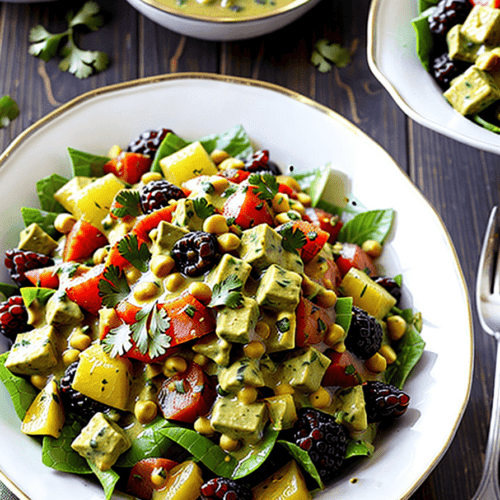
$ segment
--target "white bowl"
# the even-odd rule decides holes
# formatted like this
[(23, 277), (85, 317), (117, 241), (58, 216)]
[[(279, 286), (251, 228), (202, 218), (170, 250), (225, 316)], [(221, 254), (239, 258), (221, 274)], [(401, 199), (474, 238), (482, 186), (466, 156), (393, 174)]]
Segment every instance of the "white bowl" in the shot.
[(290, 4), (261, 16), (242, 17), (241, 19), (227, 18), (216, 19), (214, 18), (189, 15), (151, 0), (126, 0), (142, 14), (153, 21), (170, 30), (180, 34), (205, 40), (218, 41), (232, 41), (252, 38), (267, 34), (284, 27), (297, 19), (317, 4), (321, 0), (293, 0)]
[(406, 1), (396, 0), (373, 0), (370, 8), (368, 24), (368, 48), (367, 55), (370, 69), (400, 107), (409, 117), (424, 126), (468, 145), (494, 153), (500, 153), (500, 135), (494, 133), (485, 129), (459, 114), (445, 99), (442, 91), (427, 71), (422, 66), (416, 54), (416, 40), (411, 21), (417, 14), (417, 0)]
[[(55, 172), (65, 176), (70, 175), (67, 147), (103, 155), (115, 144), (126, 146), (131, 138), (146, 129), (162, 126), (173, 129), (180, 136), (192, 140), (242, 124), (259, 149), (269, 149), (273, 160), (283, 167), (293, 165), (298, 172), (330, 163), (350, 178), (353, 194), (370, 209), (395, 208), (395, 225), (383, 254), (382, 264), (390, 275), (403, 274), (406, 304), (423, 313), (424, 323), (422, 335), (427, 345), (422, 359), (405, 387), (411, 397), (410, 409), (392, 428), (377, 440), (375, 455), (370, 459), (361, 459), (343, 473), (330, 488), (318, 495), (321, 500), (356, 500), (363, 497), (372, 500), (397, 500), (409, 497), (437, 464), (455, 434), (469, 397), (472, 369), (473, 341), (470, 305), (463, 276), (452, 243), (438, 215), (392, 159), (381, 147), (344, 118), (305, 97), (271, 84), (232, 77), (196, 73), (159, 76), (95, 90), (77, 98), (36, 123), (20, 135), (0, 157), (0, 212), (3, 228), (0, 238), (0, 253), (16, 245), (22, 225), (20, 210), (21, 206), (38, 206), (34, 182)], [(0, 383), (0, 472), (23, 498), (42, 500), (67, 498), (70, 490), (72, 500), (102, 499), (101, 487), (88, 479), (57, 472), (42, 465), (40, 444), (22, 433), (8, 393)], [(438, 301), (429, 290), (437, 275), (443, 292)], [(0, 282), (8, 280), (6, 269), (0, 269)], [(196, 113), (186, 112), (186, 101)], [(432, 245), (418, 245), (419, 241), (432, 241)], [(450, 390), (450, 374), (453, 374), (453, 390)]]

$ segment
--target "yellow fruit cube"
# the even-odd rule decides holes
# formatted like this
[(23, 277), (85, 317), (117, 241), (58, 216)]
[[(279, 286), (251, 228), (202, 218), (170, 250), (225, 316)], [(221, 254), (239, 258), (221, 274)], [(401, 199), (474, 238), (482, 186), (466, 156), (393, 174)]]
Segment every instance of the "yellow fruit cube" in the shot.
[(161, 489), (153, 491), (152, 500), (195, 500), (199, 498), (200, 494), (200, 489), (204, 482), (202, 476), (202, 472), (199, 466), (194, 461), (186, 461), (175, 467), (169, 471), (169, 475), (165, 486)]
[(21, 427), (22, 432), (29, 435), (49, 435), (57, 438), (60, 436), (65, 419), (63, 407), (60, 398), (56, 382), (52, 378), (37, 396), (29, 408), (23, 420)]
[(218, 173), (218, 169), (210, 156), (198, 140), (192, 143), (180, 150), (160, 160), (160, 167), (166, 180), (178, 186), (191, 179), (203, 175), (214, 175)]
[(254, 500), (308, 500), (313, 497), (308, 490), (303, 476), (296, 462), (292, 460), (266, 480), (253, 488), (253, 496)]
[(93, 181), (91, 177), (75, 176), (58, 190), (54, 195), (55, 200), (59, 202), (68, 212), (74, 214), (76, 209), (77, 201), (79, 199), (81, 190)]

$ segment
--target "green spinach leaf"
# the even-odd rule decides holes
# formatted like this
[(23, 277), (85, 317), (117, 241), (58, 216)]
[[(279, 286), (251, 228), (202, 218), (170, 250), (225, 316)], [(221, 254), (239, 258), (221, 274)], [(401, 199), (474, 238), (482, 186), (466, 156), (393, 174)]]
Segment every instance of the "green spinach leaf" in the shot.
[(96, 466), (92, 461), (88, 460), (88, 465), (92, 470), (99, 480), (103, 488), (105, 495), (106, 500), (110, 500), (113, 494), (116, 485), (120, 478), (118, 473), (111, 469), (103, 471)]
[(48, 212), (62, 213), (66, 211), (62, 205), (54, 199), (54, 195), (58, 190), (68, 182), (68, 179), (58, 174), (53, 174), (41, 179), (36, 184), (36, 189), (40, 204), (41, 209)]
[(383, 244), (392, 227), (394, 216), (394, 210), (389, 209), (383, 210), (372, 210), (360, 213), (344, 224), (338, 235), (339, 242), (347, 242), (356, 244), (360, 246), (367, 240), (375, 240)]
[(416, 39), (416, 48), (417, 56), (427, 72), (430, 70), (430, 54), (432, 49), (433, 41), (432, 35), (429, 27), (428, 18), (430, 14), (434, 9), (436, 7), (430, 7), (430, 8), (420, 13), (417, 17), (413, 19), (411, 23), (415, 31)]
[(227, 152), (231, 156), (235, 158), (244, 159), (252, 155), (254, 151), (250, 141), (250, 139), (243, 126), (237, 125), (226, 131), (219, 134), (214, 134), (201, 138), (200, 141), (209, 154), (210, 153), (215, 150), (222, 150)]
[(315, 466), (310, 458), (308, 453), (295, 444), (288, 441), (282, 440), (276, 441), (285, 448), (287, 452), (291, 455), (318, 485), (319, 489), (324, 489), (324, 485), (318, 472)]
[(109, 161), (109, 157), (91, 154), (68, 147), (68, 151), (71, 163), (73, 176), (96, 177), (101, 177), (103, 174), (103, 166)]
[(59, 213), (53, 212), (49, 212), (35, 208), (27, 207), (21, 207), (21, 214), (24, 223), (26, 227), (34, 223), (38, 224), (44, 231), (52, 237), (56, 239), (60, 236), (60, 233), (56, 230), (54, 226), (54, 222), (58, 214)]

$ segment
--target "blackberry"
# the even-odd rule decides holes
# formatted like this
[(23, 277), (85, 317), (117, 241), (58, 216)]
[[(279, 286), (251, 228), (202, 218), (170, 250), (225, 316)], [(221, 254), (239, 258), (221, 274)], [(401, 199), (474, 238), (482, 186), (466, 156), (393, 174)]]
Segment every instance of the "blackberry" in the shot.
[(41, 268), (54, 265), (53, 259), (45, 255), (30, 251), (24, 251), (16, 248), (6, 251), (5, 262), (6, 268), (10, 271), (11, 277), (16, 284), (20, 287), (27, 286), (32, 286), (32, 284), (26, 277), (24, 273), (29, 270)]
[(178, 200), (185, 197), (185, 194), (182, 189), (174, 185), (163, 179), (159, 180), (153, 181), (146, 184), (140, 191), (140, 202), (142, 210), (145, 214), (148, 214), (165, 207), (169, 205), (169, 200)]
[(312, 408), (301, 408), (298, 412), (298, 418), (292, 429), (293, 439), (300, 448), (308, 452), (309, 456), (316, 467), (321, 478), (325, 483), (332, 479), (343, 464), (347, 447), (348, 437), (348, 433), (344, 426), (338, 424), (332, 416)]
[(93, 415), (99, 412), (107, 412), (110, 408), (106, 405), (94, 400), (84, 395), (72, 388), (72, 385), (78, 365), (78, 360), (68, 366), (62, 378), (61, 378), (59, 386), (61, 399), (65, 410), (78, 416), (82, 417), (87, 420), (91, 419)]
[(0, 333), (11, 340), (15, 340), (16, 334), (27, 332), (33, 328), (27, 323), (28, 318), (28, 314), (21, 295), (15, 295), (10, 297), (5, 301), (0, 304)]
[(200, 276), (212, 268), (216, 261), (218, 253), (218, 243), (216, 237), (212, 234), (201, 231), (193, 231), (184, 236), (175, 243), (172, 249), (171, 253), (180, 271), (184, 274), (190, 277)]
[(362, 360), (366, 360), (373, 356), (380, 349), (383, 335), (382, 327), (374, 317), (370, 315), (365, 311), (353, 305), (353, 315), (346, 339), (345, 340), (345, 345), (348, 350)]
[(410, 401), (409, 395), (392, 385), (379, 381), (369, 381), (363, 385), (363, 390), (368, 421), (370, 423), (388, 421), (401, 416), (406, 412)]
[(470, 0), (440, 0), (435, 9), (428, 18), (430, 31), (433, 35), (442, 38), (446, 37), (446, 34), (454, 25), (463, 23), (472, 9), (472, 5)]
[(396, 306), (399, 302), (401, 297), (401, 287), (394, 279), (390, 277), (380, 276), (376, 276), (371, 279), (380, 285), (393, 296), (396, 300)]
[(250, 157), (244, 161), (244, 170), (251, 172), (266, 172), (271, 173), (274, 175), (280, 175), (282, 173), (277, 165), (273, 162), (269, 161), (269, 150), (259, 150)]
[(228, 478), (218, 477), (210, 480), (202, 485), (200, 491), (203, 499), (206, 500), (211, 499), (234, 500), (253, 500), (253, 495), (252, 490), (248, 487)]
[(464, 72), (471, 64), (464, 61), (455, 60), (451, 60), (447, 52), (446, 52), (433, 59), (432, 70), (432, 75), (440, 87), (444, 90), (448, 89), (452, 80)]
[(146, 130), (130, 142), (127, 148), (128, 152), (138, 153), (153, 157), (154, 157), (156, 151), (167, 134), (172, 132), (172, 130), (164, 128), (160, 128), (158, 129)]

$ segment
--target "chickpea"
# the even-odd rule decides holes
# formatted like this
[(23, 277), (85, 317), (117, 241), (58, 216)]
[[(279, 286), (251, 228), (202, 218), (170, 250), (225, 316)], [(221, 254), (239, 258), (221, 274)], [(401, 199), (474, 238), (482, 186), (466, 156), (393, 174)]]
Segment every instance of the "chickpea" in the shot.
[(324, 340), (326, 344), (330, 346), (334, 346), (345, 338), (345, 331), (343, 327), (337, 323), (333, 323), (330, 327), (326, 335)]
[(185, 278), (179, 273), (173, 273), (168, 276), (167, 277), (164, 282), (166, 289), (170, 292), (174, 292), (179, 290), (184, 286), (185, 282)]
[(204, 221), (203, 226), (203, 231), (216, 235), (220, 235), (228, 232), (229, 228), (227, 224), (226, 219), (222, 214), (216, 214), (209, 217)]
[(387, 361), (381, 354), (377, 353), (373, 356), (365, 361), (365, 367), (372, 372), (377, 373), (381, 373), (386, 370), (387, 366)]
[(276, 395), (280, 395), (293, 394), (295, 391), (293, 387), (290, 384), (281, 382), (275, 388), (275, 393)]
[(293, 210), (288, 210), (290, 211), (279, 213), (274, 217), (276, 224), (284, 224), (284, 223), (293, 221), (300, 220), (302, 219), (302, 215), (297, 211)]
[(221, 162), (218, 166), (220, 170), (241, 169), (243, 169), (245, 165), (243, 161), (235, 158), (229, 157)]
[(229, 181), (225, 178), (216, 176), (216, 178), (210, 181), (216, 193), (220, 194), (224, 192), (227, 188), (229, 185)]
[(231, 157), (230, 156), (226, 151), (222, 150), (214, 150), (210, 155), (211, 158), (213, 162), (217, 165), (218, 165), (223, 161)]
[(223, 253), (230, 252), (236, 250), (240, 246), (241, 240), (236, 234), (228, 232), (217, 236), (220, 251)]
[(151, 259), (150, 263), (150, 267), (152, 272), (158, 278), (164, 278), (168, 276), (174, 267), (175, 263), (174, 259), (170, 256), (162, 255), (156, 255)]
[(70, 337), (69, 346), (76, 350), (82, 351), (88, 348), (91, 344), (92, 340), (90, 336), (80, 332), (77, 332)]
[(317, 304), (321, 307), (325, 308), (329, 308), (333, 307), (336, 303), (337, 299), (337, 295), (336, 294), (333, 290), (329, 290), (325, 289), (325, 290), (320, 292), (317, 297)]
[(391, 340), (396, 341), (400, 339), (406, 333), (407, 324), (403, 317), (399, 315), (392, 315), (387, 320), (387, 328), (388, 334)]
[(258, 393), (256, 388), (254, 387), (247, 386), (245, 387), (244, 387), (238, 392), (237, 397), (240, 402), (244, 404), (250, 404), (254, 403), (257, 399), (258, 397)]
[(386, 344), (383, 344), (379, 350), (379, 354), (383, 356), (386, 360), (387, 364), (391, 364), (395, 362), (397, 358), (397, 356), (394, 350), (390, 345)]
[(159, 286), (153, 282), (143, 282), (136, 285), (133, 292), (134, 298), (139, 302), (145, 302), (151, 300), (159, 294), (160, 290)]
[(165, 360), (163, 368), (163, 372), (165, 376), (170, 377), (174, 375), (179, 373), (183, 373), (187, 370), (188, 366), (186, 359), (180, 356), (171, 356)]
[(157, 489), (161, 489), (166, 483), (169, 475), (167, 470), (163, 467), (158, 467), (153, 469), (151, 473), (150, 478), (152, 483), (155, 487)]
[(46, 376), (38, 375), (32, 375), (30, 378), (30, 382), (31, 382), (33, 386), (40, 390), (44, 388), (47, 383), (48, 379)]
[(331, 398), (330, 394), (324, 387), (320, 387), (320, 388), (309, 396), (309, 399), (312, 406), (319, 409), (327, 407), (331, 403)]
[(194, 430), (200, 434), (203, 435), (210, 437), (214, 434), (214, 429), (212, 428), (210, 420), (206, 417), (198, 417), (194, 423)]
[(157, 415), (158, 410), (158, 406), (155, 402), (150, 400), (144, 401), (139, 401), (135, 403), (134, 410), (134, 414), (137, 419), (140, 423), (144, 425), (149, 423), (155, 419)]
[(136, 283), (141, 276), (141, 271), (138, 269), (132, 266), (128, 267), (124, 271), (125, 276), (129, 285)]
[(76, 349), (67, 349), (67, 350), (63, 352), (62, 357), (63, 364), (67, 367), (68, 366), (77, 361), (78, 361), (80, 355), (80, 351)]
[(222, 449), (229, 452), (234, 451), (235, 451), (239, 448), (240, 444), (240, 442), (224, 434), (222, 434), (220, 438), (219, 445)]
[(255, 330), (258, 336), (264, 339), (266, 339), (270, 334), (270, 328), (268, 324), (262, 321), (258, 321), (256, 325)]
[(141, 181), (143, 184), (147, 184), (153, 181), (157, 181), (163, 179), (162, 175), (158, 172), (147, 172), (141, 176)]
[(208, 304), (212, 298), (212, 291), (210, 287), (206, 284), (202, 282), (194, 282), (190, 284), (188, 289), (191, 294), (195, 298), (199, 301), (204, 304)]
[(300, 203), (305, 207), (310, 207), (312, 202), (310, 195), (307, 195), (309, 194), (303, 192), (299, 192), (297, 195), (297, 198)]
[(122, 152), (122, 148), (118, 145), (113, 145), (109, 150), (107, 156), (110, 158), (115, 158), (119, 156)]
[(72, 215), (67, 213), (62, 213), (57, 215), (54, 221), (54, 228), (58, 231), (63, 234), (68, 234), (71, 230), (76, 222), (76, 218)]
[(101, 247), (95, 251), (92, 258), (95, 265), (97, 265), (101, 264), (105, 262), (109, 253), (109, 250), (105, 247)]
[(288, 195), (284, 193), (278, 193), (273, 197), (272, 202), (272, 206), (273, 210), (277, 213), (281, 213), (288, 212), (290, 209), (290, 204)]
[(263, 343), (258, 340), (255, 340), (251, 342), (244, 346), (244, 351), (245, 355), (249, 357), (249, 358), (258, 359), (262, 357), (265, 352), (266, 349)]
[(370, 257), (375, 258), (377, 258), (381, 255), (383, 248), (381, 244), (378, 241), (374, 240), (367, 240), (362, 244), (362, 248)]

